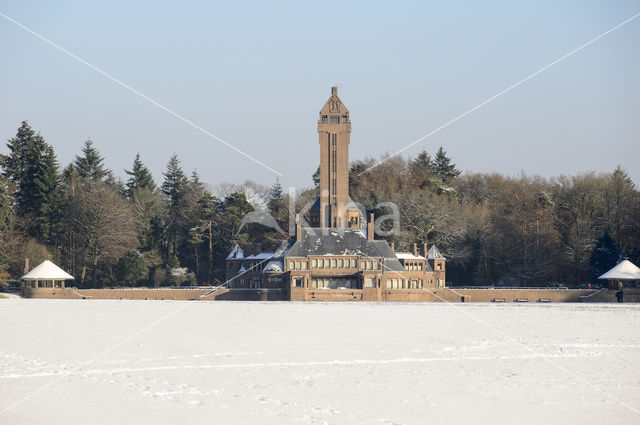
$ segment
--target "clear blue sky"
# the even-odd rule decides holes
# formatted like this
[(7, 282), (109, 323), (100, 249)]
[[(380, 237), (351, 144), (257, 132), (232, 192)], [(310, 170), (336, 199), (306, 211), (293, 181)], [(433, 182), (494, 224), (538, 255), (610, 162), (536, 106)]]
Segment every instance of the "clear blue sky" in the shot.
[[(602, 1), (368, 2), (156, 2), (48, 2), (2, 1), (0, 11), (280, 171), (284, 185), (309, 186), (318, 161), (317, 114), (335, 84), (352, 117), (351, 160), (397, 150), (640, 11), (640, 1)], [(589, 171), (611, 171), (620, 163), (640, 185), (640, 17), (406, 152), (411, 156), (424, 149), (433, 153), (442, 144), (462, 170), (551, 176)], [(178, 153), (187, 172), (197, 169), (206, 183), (256, 181), (270, 186), (276, 179), (273, 174), (57, 50), (7, 20), (0, 18), (0, 140), (13, 138), (21, 120), (27, 120), (54, 146), (62, 167), (72, 160), (86, 138), (91, 138), (120, 177), (139, 151), (159, 182), (171, 152)]]

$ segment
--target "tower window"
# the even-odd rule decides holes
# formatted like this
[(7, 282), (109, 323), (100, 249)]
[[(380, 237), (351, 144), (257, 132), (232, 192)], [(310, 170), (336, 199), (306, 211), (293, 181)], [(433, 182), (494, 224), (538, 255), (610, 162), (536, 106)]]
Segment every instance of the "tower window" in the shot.
[(336, 116), (331, 116), (331, 124), (339, 124), (340, 122), (340, 117)]
[(347, 123), (348, 119), (347, 115), (343, 115), (342, 118), (342, 123)]
[(324, 114), (321, 118), (321, 122), (323, 123), (327, 123), (328, 119), (329, 118), (325, 115)]

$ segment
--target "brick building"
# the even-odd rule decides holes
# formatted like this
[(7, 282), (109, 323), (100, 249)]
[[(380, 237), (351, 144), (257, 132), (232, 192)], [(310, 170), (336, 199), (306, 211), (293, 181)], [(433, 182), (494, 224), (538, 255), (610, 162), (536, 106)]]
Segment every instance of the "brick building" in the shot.
[(350, 140), (351, 124), (349, 112), (338, 96), (337, 88), (333, 87), (329, 98), (321, 110), (318, 122), (318, 130), (320, 149), (320, 195), (309, 212), (310, 226), (303, 226), (299, 216), (296, 217), (296, 238), (282, 242), (274, 252), (263, 252), (255, 247), (241, 248), (236, 245), (227, 258), (226, 271), (229, 289), (271, 289), (284, 291), (286, 300), (380, 300), (390, 298), (381, 294), (394, 292), (393, 299), (402, 299), (406, 293), (445, 286), (445, 259), (434, 245), (428, 249), (426, 244), (413, 244), (412, 252), (397, 252), (384, 240), (375, 240), (373, 213), (368, 218), (349, 197), (349, 163), (348, 152)]

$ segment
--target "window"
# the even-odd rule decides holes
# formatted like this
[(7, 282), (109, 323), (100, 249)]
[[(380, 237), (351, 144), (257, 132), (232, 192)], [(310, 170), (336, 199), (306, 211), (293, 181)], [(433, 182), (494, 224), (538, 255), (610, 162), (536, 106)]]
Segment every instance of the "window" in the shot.
[(348, 122), (348, 118), (347, 115), (343, 115), (342, 118), (342, 123), (346, 123)]
[(295, 264), (295, 269), (297, 270), (301, 270), (301, 263), (300, 261), (296, 261)]
[(318, 264), (318, 260), (317, 259), (313, 259), (312, 262), (312, 266), (313, 268), (317, 268)]
[(437, 266), (437, 270), (442, 270), (442, 263), (438, 263)]
[(357, 259), (351, 259), (351, 268), (355, 268), (357, 267), (356, 260)]
[(340, 117), (338, 116), (331, 116), (330, 119), (331, 124), (339, 124), (340, 122)]
[(307, 270), (307, 265), (308, 265), (306, 261), (304, 261), (301, 263), (302, 269), (303, 270)]
[(338, 259), (338, 262), (337, 267), (339, 268), (343, 268), (343, 259)]
[(300, 288), (304, 287), (304, 278), (300, 277), (294, 277), (294, 287)]
[(323, 123), (327, 123), (328, 119), (329, 118), (325, 115), (323, 115), (321, 119), (322, 124)]
[(332, 259), (331, 262), (331, 268), (335, 268), (337, 267), (337, 263), (336, 259)]
[(367, 288), (375, 288), (376, 286), (376, 279), (374, 278), (365, 278), (364, 281), (364, 287)]

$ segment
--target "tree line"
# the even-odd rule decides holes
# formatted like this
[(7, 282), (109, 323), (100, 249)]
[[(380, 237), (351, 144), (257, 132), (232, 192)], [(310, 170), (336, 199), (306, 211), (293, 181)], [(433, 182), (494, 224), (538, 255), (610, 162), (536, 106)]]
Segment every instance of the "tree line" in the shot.
[[(277, 180), (270, 188), (250, 181), (243, 185), (221, 184), (215, 194), (201, 181), (196, 171), (186, 175), (176, 154), (171, 155), (159, 186), (138, 153), (126, 173), (126, 182), (116, 178), (91, 140), (87, 140), (72, 162), (61, 170), (52, 146), (25, 121), (7, 144), (8, 152), (0, 157), (0, 279), (17, 278), (24, 272), (24, 259), (28, 257), (33, 265), (50, 258), (74, 276), (78, 287), (129, 285), (157, 286), (210, 284), (224, 281), (226, 256), (236, 243), (244, 247), (260, 241), (265, 249), (273, 249), (286, 235), (266, 226), (241, 221), (250, 212), (269, 212), (281, 229), (289, 231), (289, 197)], [(610, 173), (591, 173), (547, 179), (529, 176), (508, 177), (499, 174), (461, 173), (442, 147), (432, 157), (425, 150), (414, 158), (382, 157), (385, 161), (368, 171), (378, 161), (371, 157), (350, 164), (350, 196), (379, 218), (390, 211), (377, 205), (388, 200), (398, 205), (401, 231), (386, 238), (400, 250), (408, 250), (413, 242), (436, 243), (447, 257), (447, 281), (457, 285), (510, 285), (575, 284), (589, 282), (625, 257), (640, 261), (640, 195), (626, 172), (619, 168)], [(313, 175), (315, 187), (299, 190), (293, 203), (297, 212), (318, 196), (319, 172)]]

